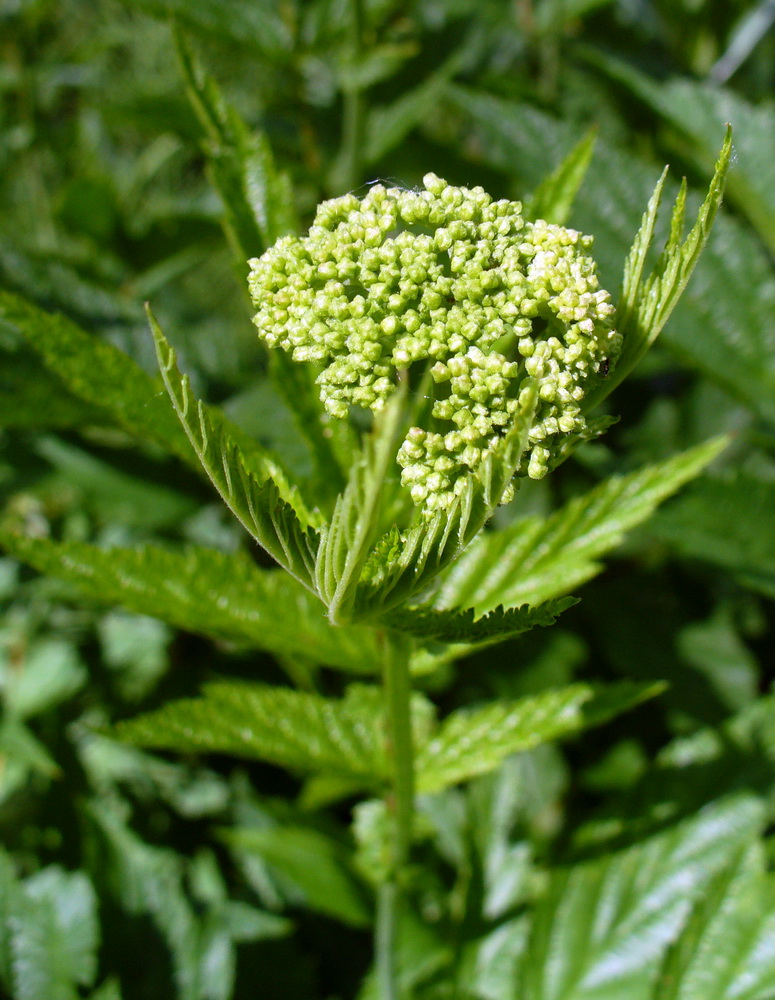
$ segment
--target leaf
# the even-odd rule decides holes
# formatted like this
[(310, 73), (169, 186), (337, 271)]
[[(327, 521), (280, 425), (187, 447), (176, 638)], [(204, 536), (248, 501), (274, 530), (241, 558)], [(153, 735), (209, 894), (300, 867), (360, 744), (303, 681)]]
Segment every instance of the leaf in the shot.
[(182, 33), (176, 30), (175, 38), (180, 65), (189, 99), (204, 132), (209, 179), (220, 195), (224, 213), (223, 225), (235, 256), (235, 262), (242, 272), (248, 259), (263, 252), (281, 237), (298, 228), (289, 175), (277, 169), (271, 149), (265, 134), (259, 130), (250, 131), (236, 112), (224, 99), (214, 79), (205, 72)]
[(462, 709), (454, 712), (443, 721), (434, 737), (418, 750), (416, 765), (416, 782), (419, 792), (436, 792), (470, 778), (494, 770), (509, 755), (532, 749), (543, 743), (576, 733), (601, 722), (660, 692), (664, 686), (625, 683), (598, 689), (586, 684), (577, 684), (508, 702), (495, 702), (478, 709)]
[(13, 294), (0, 290), (0, 318), (15, 327), (42, 359), (47, 368), (79, 399), (107, 414), (126, 430), (142, 441), (154, 442), (190, 464), (194, 459), (189, 443), (167, 402), (160, 393), (161, 385), (151, 378), (130, 358), (112, 346), (85, 332), (63, 316), (49, 313)]
[(574, 202), (591, 162), (597, 135), (596, 129), (590, 129), (572, 150), (565, 156), (556, 169), (543, 180), (535, 190), (525, 206), (525, 216), (531, 220), (542, 219), (553, 224), (562, 225), (566, 223)]
[(730, 572), (743, 584), (771, 597), (775, 597), (775, 537), (772, 531), (772, 512), (775, 507), (775, 486), (771, 482), (738, 472), (733, 480), (705, 479), (696, 484), (670, 508), (660, 513), (648, 530), (658, 538), (667, 542), (681, 555), (719, 566)]
[(107, 416), (103, 409), (88, 404), (69, 392), (65, 384), (53, 373), (42, 367), (38, 359), (24, 351), (0, 354), (0, 427), (67, 428), (105, 423)]
[(282, 59), (284, 54), (290, 51), (293, 43), (292, 26), (287, 20), (287, 11), (268, 0), (246, 3), (241, 0), (202, 0), (193, 6), (183, 0), (133, 0), (133, 5), (153, 15), (166, 20), (171, 16), (178, 18), (189, 28), (203, 35), (207, 41), (221, 40), (272, 58)]
[(114, 730), (117, 736), (136, 745), (190, 752), (219, 752), (250, 758), (305, 772), (324, 770), (343, 777), (354, 777), (368, 784), (378, 782), (388, 774), (382, 731), (382, 710), (377, 689), (351, 689), (346, 699), (336, 700), (288, 689), (235, 683), (220, 682), (206, 686), (202, 697), (172, 703), (154, 712), (117, 725)]
[(659, 971), (659, 962), (687, 924), (692, 908), (717, 877), (756, 836), (762, 824), (762, 810), (757, 800), (743, 793), (713, 803), (691, 818), (624, 851), (552, 873), (549, 884), (533, 915), (531, 932), (513, 994), (524, 1000), (650, 1000)]
[(441, 611), (429, 606), (402, 608), (387, 618), (387, 622), (393, 629), (424, 637), (431, 637), (446, 643), (485, 643), (519, 635), (537, 626), (546, 627), (552, 625), (563, 611), (578, 602), (576, 598), (566, 597), (544, 603), (535, 607), (525, 606), (504, 610), (502, 606), (477, 619), (473, 609)]
[(368, 927), (371, 923), (371, 916), (365, 904), (363, 891), (347, 867), (347, 851), (330, 837), (318, 831), (302, 826), (279, 825), (272, 827), (236, 827), (223, 831), (222, 836), (232, 849), (258, 856), (288, 879), (301, 894), (305, 905), (311, 909), (335, 918), (353, 927)]
[(702, 470), (725, 446), (726, 438), (712, 440), (662, 462), (647, 466), (627, 476), (611, 478), (584, 495), (573, 500), (547, 518), (533, 517), (520, 520), (503, 530), (477, 539), (448, 572), (434, 594), (434, 606), (445, 608), (473, 606), (480, 615), (500, 605), (508, 608), (527, 603), (535, 605), (575, 588), (601, 571), (600, 557), (617, 546), (626, 532), (649, 517), (659, 504)]
[(622, 352), (610, 377), (596, 387), (585, 400), (585, 408), (592, 409), (627, 377), (659, 335), (684, 291), (706, 245), (716, 214), (721, 203), (732, 151), (732, 127), (727, 126), (725, 138), (707, 194), (700, 208), (694, 225), (685, 240), (681, 242), (685, 211), (686, 183), (681, 186), (674, 206), (667, 243), (650, 275), (643, 279), (644, 260), (650, 244), (665, 177), (663, 172), (625, 265), (621, 302), (617, 310), (616, 324), (624, 339)]
[(360, 673), (377, 672), (379, 657), (371, 631), (361, 626), (334, 627), (329, 624), (319, 601), (284, 572), (261, 570), (244, 554), (227, 555), (214, 550), (193, 548), (180, 552), (153, 546), (134, 549), (102, 549), (82, 543), (61, 543), (5, 532), (0, 532), (0, 544), (18, 558), (47, 573), (77, 584), (89, 597), (101, 603), (120, 604), (133, 611), (165, 620), (178, 627), (282, 655), (307, 657), (311, 661)]
[(107, 867), (107, 883), (112, 893), (130, 914), (142, 914), (150, 917), (168, 947), (178, 1000), (203, 1000), (200, 984), (200, 969), (201, 937), (195, 914), (184, 888), (184, 869), (182, 857), (169, 849), (146, 844), (132, 831), (102, 801), (86, 803), (86, 815), (98, 832), (104, 845), (101, 852)]
[(450, 81), (460, 70), (466, 61), (467, 51), (465, 46), (449, 56), (439, 68), (425, 77), (420, 84), (407, 91), (390, 104), (371, 108), (368, 118), (363, 156), (366, 165), (376, 163), (402, 142), (405, 138), (438, 104)]
[(320, 536), (312, 526), (316, 519), (306, 508), (297, 490), (289, 484), (282, 469), (255, 443), (251, 442), (216, 409), (208, 409), (193, 396), (188, 378), (181, 375), (177, 367), (175, 353), (166, 340), (150, 311), (149, 317), (156, 342), (158, 356), (164, 382), (178, 417), (204, 470), (228, 507), (251, 535), (279, 564), (306, 586), (314, 590), (314, 566)]
[[(661, 340), (685, 363), (692, 365), (769, 421), (775, 423), (775, 328), (770, 320), (775, 306), (775, 275), (767, 257), (754, 235), (723, 213), (715, 220), (714, 233)], [(516, 172), (527, 186), (540, 182), (547, 162), (556, 162), (575, 140), (573, 127), (531, 107), (455, 86), (446, 95), (463, 116), (459, 132), (446, 139), (478, 162), (483, 160), (512, 176)], [(653, 184), (653, 167), (599, 139), (591, 168), (579, 193), (571, 218), (575, 227), (595, 237), (594, 255), (598, 263), (604, 287), (614, 288)], [(664, 190), (672, 190), (668, 180)]]
[(89, 879), (83, 872), (68, 873), (56, 866), (51, 866), (25, 880), (17, 911), (10, 915), (13, 995), (20, 1000), (76, 1000), (79, 994), (77, 987), (93, 985), (97, 969), (97, 948), (99, 941), (96, 895)]
[(5, 711), (16, 719), (25, 719), (42, 713), (68, 699), (86, 683), (87, 673), (72, 643), (49, 636), (30, 643), (25, 650), (22, 662), (10, 668), (8, 664), (0, 662), (0, 677), (2, 681)]
[(735, 127), (735, 165), (728, 182), (728, 198), (742, 210), (771, 253), (775, 252), (775, 106), (771, 100), (756, 105), (730, 90), (710, 84), (682, 78), (655, 81), (635, 68), (617, 59), (594, 53), (591, 62), (644, 101), (666, 121), (682, 133), (681, 152), (685, 155), (688, 146), (701, 170), (708, 170), (714, 158), (714, 139), (729, 122)]
[(330, 523), (322, 530), (315, 568), (315, 583), (322, 600), (328, 605), (329, 618), (334, 625), (347, 621), (355, 598), (355, 592), (361, 572), (382, 527), (385, 503), (383, 498), (390, 474), (396, 479), (396, 453), (405, 422), (404, 395), (397, 392), (375, 421), (374, 431), (367, 437), (362, 451), (353, 464), (347, 486), (336, 502)]
[[(383, 614), (423, 590), (447, 565), (456, 560), (492, 515), (519, 464), (525, 447), (537, 398), (534, 391), (529, 393), (510, 430), (495, 449), (489, 453), (477, 473), (468, 475), (465, 488), (452, 507), (420, 520), (402, 536), (396, 527), (379, 541), (365, 567), (356, 597), (355, 610), (358, 615), (365, 617)], [(473, 603), (460, 601), (457, 606)]]
[(693, 913), (682, 934), (669, 953), (652, 1000), (770, 1000), (775, 982), (775, 882), (766, 867), (761, 844), (753, 844), (740, 858), (737, 864), (720, 873), (697, 902)]

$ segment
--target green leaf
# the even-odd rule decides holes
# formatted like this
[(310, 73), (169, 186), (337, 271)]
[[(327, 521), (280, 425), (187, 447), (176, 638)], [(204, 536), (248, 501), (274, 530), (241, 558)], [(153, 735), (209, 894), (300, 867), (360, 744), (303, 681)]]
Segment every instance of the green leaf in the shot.
[(182, 857), (171, 850), (146, 844), (118, 818), (112, 810), (105, 807), (104, 800), (86, 804), (86, 815), (96, 829), (103, 844), (101, 854), (107, 869), (107, 883), (112, 893), (130, 914), (142, 914), (150, 917), (168, 947), (178, 1000), (203, 1000), (200, 982), (201, 935), (196, 916), (184, 888), (184, 867)]
[(597, 689), (584, 683), (507, 702), (495, 702), (480, 708), (458, 710), (445, 719), (432, 739), (419, 749), (416, 765), (416, 784), (420, 792), (436, 792), (470, 778), (494, 770), (509, 755), (532, 749), (543, 743), (571, 735), (607, 719), (660, 692), (663, 685), (623, 684)]
[[(537, 399), (534, 390), (527, 397), (510, 430), (495, 449), (489, 453), (479, 471), (467, 477), (466, 487), (450, 509), (438, 512), (429, 518), (420, 520), (403, 535), (395, 528), (379, 541), (365, 567), (356, 596), (355, 613), (364, 617), (382, 614), (420, 592), (448, 565), (458, 558), (483, 527), (494, 511), (521, 460)], [(459, 601), (456, 606), (465, 606), (473, 602)]]
[(425, 77), (421, 83), (403, 94), (389, 105), (377, 106), (370, 109), (367, 125), (364, 152), (364, 160), (367, 165), (377, 162), (393, 149), (431, 112), (436, 108), (451, 79), (459, 72), (467, 57), (467, 50), (463, 47), (448, 58), (441, 67)]
[(651, 1000), (662, 958), (687, 924), (693, 906), (702, 898), (720, 872), (735, 861), (740, 851), (753, 841), (762, 826), (762, 808), (754, 798), (741, 793), (710, 805), (693, 818), (668, 829), (625, 851), (552, 873), (549, 884), (533, 915), (531, 932), (513, 994), (524, 1000)]
[(761, 844), (753, 844), (741, 857), (737, 863), (719, 874), (698, 901), (683, 933), (670, 952), (664, 965), (652, 1000), (770, 1000), (775, 982), (775, 950), (772, 946), (775, 936), (775, 881), (766, 866)]
[(0, 427), (67, 428), (104, 423), (107, 416), (104, 410), (83, 401), (69, 391), (62, 380), (42, 366), (35, 356), (24, 351), (0, 354)]
[(391, 474), (393, 490), (397, 476), (395, 457), (405, 422), (404, 395), (397, 392), (376, 420), (373, 432), (367, 438), (361, 453), (352, 466), (347, 486), (336, 502), (330, 523), (322, 530), (315, 568), (315, 583), (322, 600), (329, 606), (329, 617), (334, 625), (347, 620), (354, 600), (358, 581), (371, 549), (381, 530), (385, 507), (384, 496)]
[(354, 927), (368, 927), (371, 921), (362, 890), (349, 870), (347, 853), (341, 845), (321, 832), (302, 826), (279, 825), (272, 827), (237, 827), (223, 831), (222, 836), (230, 847), (250, 855), (255, 855), (280, 872), (301, 893), (303, 904), (315, 911), (325, 914)]
[(218, 752), (256, 759), (305, 772), (324, 770), (343, 777), (352, 777), (368, 784), (378, 782), (388, 774), (382, 731), (382, 710), (377, 689), (351, 688), (346, 698), (337, 700), (281, 688), (222, 682), (208, 685), (202, 697), (172, 703), (157, 711), (117, 725), (115, 735), (137, 745), (190, 752)]
[(771, 101), (754, 105), (743, 96), (708, 83), (682, 78), (655, 81), (632, 66), (597, 52), (590, 56), (592, 62), (644, 101), (668, 123), (681, 132), (680, 151), (684, 156), (689, 151), (702, 171), (707, 171), (713, 163), (715, 138), (730, 121), (735, 129), (735, 165), (728, 182), (728, 198), (742, 210), (771, 253), (775, 252), (775, 107)]
[(715, 217), (721, 202), (732, 151), (731, 127), (727, 126), (725, 138), (706, 197), (701, 206), (695, 223), (685, 240), (681, 242), (685, 211), (686, 185), (681, 186), (674, 207), (666, 246), (648, 278), (643, 278), (644, 261), (650, 245), (665, 179), (664, 173), (657, 185), (625, 265), (623, 288), (616, 320), (617, 326), (624, 339), (622, 352), (610, 377), (593, 390), (585, 400), (585, 408), (592, 409), (630, 373), (659, 335), (684, 291), (708, 240)]
[(298, 228), (290, 179), (287, 174), (277, 169), (271, 149), (265, 134), (259, 130), (250, 131), (236, 112), (224, 99), (214, 79), (205, 72), (181, 32), (177, 31), (175, 37), (180, 64), (190, 102), (196, 113), (206, 139), (204, 143), (209, 179), (220, 195), (224, 213), (223, 226), (235, 256), (235, 262), (243, 274), (247, 259), (260, 254), (282, 236)]
[(5, 710), (16, 719), (25, 719), (42, 713), (68, 699), (84, 685), (87, 679), (87, 673), (73, 645), (61, 639), (48, 637), (29, 644), (25, 651), (23, 669), (9, 663), (8, 655), (0, 655), (0, 684), (3, 690)]
[(117, 349), (82, 330), (62, 315), (50, 314), (13, 294), (0, 290), (0, 318), (15, 327), (40, 356), (46, 366), (76, 397), (106, 413), (122, 427), (143, 442), (154, 442), (191, 464), (195, 461), (190, 445), (167, 402), (160, 393), (161, 385), (148, 376), (134, 361)]
[(372, 673), (378, 669), (379, 656), (371, 630), (359, 626), (331, 627), (318, 600), (284, 572), (261, 570), (244, 554), (227, 555), (214, 550), (195, 548), (180, 552), (152, 546), (135, 549), (102, 549), (82, 543), (58, 543), (45, 539), (31, 538), (5, 531), (0, 533), (0, 542), (10, 553), (41, 571), (77, 584), (89, 597), (101, 603), (122, 605), (135, 612), (161, 618), (178, 627), (282, 655), (305, 657), (314, 662), (360, 673)]
[(429, 606), (402, 608), (387, 618), (387, 622), (393, 629), (424, 637), (432, 637), (446, 643), (485, 643), (519, 635), (537, 626), (546, 627), (552, 625), (563, 611), (577, 603), (577, 598), (567, 597), (546, 602), (536, 607), (524, 606), (507, 610), (499, 607), (482, 617), (477, 618), (474, 609), (441, 611)]
[[(770, 322), (775, 306), (775, 274), (755, 235), (722, 213), (715, 221), (714, 233), (662, 339), (680, 359), (696, 368), (775, 424), (775, 326)], [(513, 176), (515, 172), (526, 186), (539, 184), (547, 162), (557, 162), (574, 142), (574, 128), (532, 107), (454, 86), (447, 95), (462, 117), (459, 131), (447, 138), (456, 148)], [(571, 218), (574, 227), (595, 236), (595, 255), (605, 287), (614, 288), (621, 274), (621, 262), (631, 245), (645, 203), (653, 187), (653, 167), (599, 139), (592, 166), (579, 193)]]
[(576, 197), (585, 177), (592, 159), (597, 135), (596, 129), (591, 129), (564, 158), (555, 170), (541, 182), (525, 205), (525, 216), (531, 220), (542, 219), (553, 224), (564, 225), (567, 221)]
[(207, 408), (193, 396), (188, 378), (181, 375), (177, 367), (175, 353), (166, 340), (153, 316), (149, 313), (163, 379), (176, 413), (204, 470), (228, 507), (251, 535), (280, 565), (309, 588), (314, 589), (314, 566), (320, 536), (312, 526), (317, 520), (306, 508), (297, 490), (289, 484), (284, 472), (271, 457), (228, 421), (217, 409)]
[(64, 484), (81, 492), (88, 508), (106, 523), (118, 523), (152, 530), (177, 525), (197, 511), (198, 505), (196, 498), (120, 470), (86, 451), (53, 436), (45, 436), (36, 441), (34, 450), (55, 468)]
[(611, 478), (584, 495), (571, 501), (548, 518), (531, 517), (516, 522), (502, 531), (482, 536), (461, 557), (445, 576), (434, 597), (434, 605), (445, 608), (473, 606), (480, 615), (500, 605), (509, 608), (527, 603), (535, 605), (575, 588), (602, 570), (598, 559), (618, 545), (626, 532), (649, 517), (660, 503), (700, 472), (726, 445), (726, 438), (712, 440), (662, 462), (647, 466), (627, 476)]
[(25, 880), (18, 910), (11, 915), (11, 940), (13, 996), (19, 1000), (78, 1000), (78, 986), (91, 987), (96, 976), (99, 935), (97, 919), (97, 899), (91, 883), (83, 872), (69, 873), (58, 867), (49, 867)]
[(668, 542), (679, 554), (719, 566), (730, 572), (742, 583), (770, 597), (775, 597), (775, 537), (772, 531), (772, 512), (775, 508), (775, 486), (769, 481), (739, 472), (732, 481), (705, 478), (696, 484), (670, 508), (660, 513), (648, 529), (658, 538)]

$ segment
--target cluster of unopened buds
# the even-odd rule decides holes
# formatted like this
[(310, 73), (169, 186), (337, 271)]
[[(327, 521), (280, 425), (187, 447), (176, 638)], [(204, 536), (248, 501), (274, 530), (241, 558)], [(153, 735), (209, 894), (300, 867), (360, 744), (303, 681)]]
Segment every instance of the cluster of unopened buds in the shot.
[(514, 421), (528, 383), (537, 386), (538, 402), (519, 474), (539, 479), (549, 470), (563, 440), (586, 430), (582, 401), (591, 384), (604, 375), (619, 353), (621, 339), (612, 326), (613, 307), (608, 292), (600, 288), (588, 237), (558, 225), (523, 219), (520, 202), (494, 200), (480, 188), (456, 187), (429, 173), (420, 192), (374, 185), (362, 200), (351, 194), (321, 204), (307, 237), (287, 236), (251, 264), (250, 289), (257, 311), (253, 319), (266, 346), (289, 352), (295, 361), (316, 363), (322, 403), (332, 417), (347, 418), (353, 406), (379, 411), (409, 370), (429, 369), (433, 399), (427, 427), (411, 427), (396, 457), (414, 501), (430, 512), (450, 505)]

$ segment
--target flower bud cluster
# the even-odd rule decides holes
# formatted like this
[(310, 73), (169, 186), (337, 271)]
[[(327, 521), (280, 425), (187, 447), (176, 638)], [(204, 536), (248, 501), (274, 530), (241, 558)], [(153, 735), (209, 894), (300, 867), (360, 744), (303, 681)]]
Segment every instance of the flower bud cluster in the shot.
[(251, 261), (250, 290), (257, 310), (254, 321), (265, 344), (322, 367), (318, 382), (325, 409), (335, 417), (346, 417), (352, 404), (379, 411), (395, 388), (398, 375), (417, 363), (428, 364), (434, 384), (431, 428), (412, 427), (398, 453), (403, 480), (416, 502), (429, 510), (448, 507), (512, 422), (526, 378), (537, 383), (539, 400), (520, 474), (540, 479), (549, 469), (555, 442), (585, 429), (581, 403), (591, 380), (603, 374), (620, 350), (620, 337), (611, 327), (612, 307), (609, 294), (600, 288), (590, 253), (591, 238), (557, 225), (523, 220), (519, 202), (495, 201), (480, 188), (458, 188), (429, 173), (420, 192), (373, 186), (362, 200), (351, 194), (321, 204), (307, 237), (286, 236), (260, 258)]

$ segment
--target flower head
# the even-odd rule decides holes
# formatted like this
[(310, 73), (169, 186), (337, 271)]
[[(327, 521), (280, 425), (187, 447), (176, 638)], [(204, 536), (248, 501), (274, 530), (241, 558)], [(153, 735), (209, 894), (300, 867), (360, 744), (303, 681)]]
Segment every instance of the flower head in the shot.
[(519, 474), (539, 479), (548, 471), (557, 442), (586, 428), (581, 404), (589, 385), (617, 358), (621, 339), (610, 323), (614, 311), (608, 292), (599, 288), (595, 264), (588, 252), (593, 239), (561, 226), (522, 218), (520, 202), (495, 201), (480, 188), (454, 187), (429, 173), (420, 192), (374, 185), (362, 200), (351, 194), (321, 204), (307, 237), (285, 236), (259, 259), (251, 260), (250, 289), (257, 310), (254, 321), (266, 346), (287, 350), (295, 360), (322, 366), (318, 381), (323, 405), (333, 417), (346, 418), (352, 405), (379, 411), (396, 387), (398, 375), (415, 365), (427, 365), (435, 387), (430, 426), (411, 428), (396, 457), (414, 501), (428, 510), (448, 507), (465, 486), (465, 478), (499, 442), (515, 416), (525, 380), (532, 379), (538, 387), (538, 404)]

